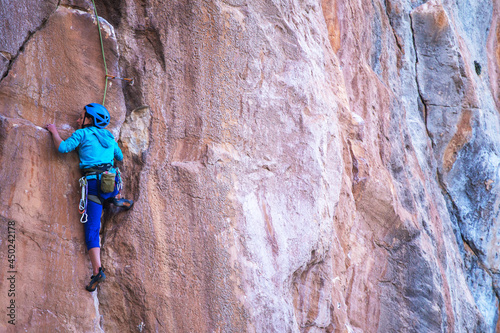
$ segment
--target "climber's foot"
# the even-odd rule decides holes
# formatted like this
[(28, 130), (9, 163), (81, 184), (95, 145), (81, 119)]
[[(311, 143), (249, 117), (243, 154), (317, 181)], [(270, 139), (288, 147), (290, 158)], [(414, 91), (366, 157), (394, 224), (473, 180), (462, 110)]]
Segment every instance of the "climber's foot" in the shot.
[(91, 276), (91, 280), (87, 286), (86, 285), (86, 290), (90, 292), (92, 292), (96, 290), (97, 286), (100, 282), (104, 281), (106, 277), (104, 273), (104, 270), (101, 266), (99, 269), (99, 273), (96, 275)]
[(113, 203), (115, 206), (122, 207), (126, 210), (127, 210), (131, 209), (134, 203), (132, 200), (130, 200), (122, 198), (116, 199), (118, 198), (114, 198), (113, 201)]

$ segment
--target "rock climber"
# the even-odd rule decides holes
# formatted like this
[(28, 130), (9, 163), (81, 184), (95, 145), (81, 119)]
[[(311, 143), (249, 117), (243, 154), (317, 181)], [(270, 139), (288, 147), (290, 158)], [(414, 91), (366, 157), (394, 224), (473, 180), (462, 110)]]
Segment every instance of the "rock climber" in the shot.
[[(119, 170), (114, 168), (114, 159), (122, 162), (123, 154), (112, 134), (104, 128), (110, 123), (110, 114), (104, 106), (96, 103), (92, 103), (85, 106), (77, 122), (78, 128), (68, 139), (62, 140), (55, 125), (50, 123), (46, 127), (51, 134), (56, 149), (62, 153), (67, 153), (77, 149), (80, 160), (79, 165), (83, 175), (82, 179), (86, 186), (82, 188), (82, 192), (87, 192), (85, 206), (86, 221), (81, 219), (84, 225), (86, 244), (92, 266), (93, 272), (86, 290), (91, 292), (95, 290), (98, 284), (106, 278), (100, 259), (100, 240), (99, 235), (104, 201), (111, 200), (113, 204), (128, 210), (133, 206), (133, 201), (122, 198), (119, 192), (120, 187)], [(107, 184), (108, 189), (104, 190), (103, 184)]]

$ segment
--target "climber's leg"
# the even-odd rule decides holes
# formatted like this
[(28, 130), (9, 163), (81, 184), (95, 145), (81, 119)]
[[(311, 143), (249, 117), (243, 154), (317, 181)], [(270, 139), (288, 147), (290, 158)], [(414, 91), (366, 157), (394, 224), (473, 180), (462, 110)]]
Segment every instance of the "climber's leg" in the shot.
[(84, 224), (85, 230), (86, 243), (90, 259), (92, 266), (93, 274), (89, 283), (86, 287), (86, 290), (90, 291), (94, 291), (99, 283), (105, 279), (104, 270), (101, 266), (100, 255), (100, 239), (99, 235), (102, 210), (102, 205), (88, 200), (87, 207), (88, 221)]
[[(102, 205), (98, 203), (88, 200), (87, 203), (87, 207), (88, 221), (84, 224), (85, 232), (85, 238), (88, 251), (93, 270), (93, 275), (99, 274), (99, 268), (101, 267), (100, 256), (100, 235), (99, 237), (101, 222), (101, 217), (103, 209)], [(93, 180), (89, 180), (89, 195), (98, 195), (97, 188), (97, 181)]]
[(100, 254), (100, 249), (99, 247), (95, 247), (88, 250), (91, 263), (92, 263), (93, 275), (97, 275), (99, 272), (99, 268), (101, 267)]

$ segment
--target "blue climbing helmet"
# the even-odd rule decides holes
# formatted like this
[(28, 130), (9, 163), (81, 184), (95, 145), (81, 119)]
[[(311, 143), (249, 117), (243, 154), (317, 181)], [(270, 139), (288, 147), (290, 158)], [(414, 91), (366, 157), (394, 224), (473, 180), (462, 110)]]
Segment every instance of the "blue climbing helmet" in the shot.
[(94, 124), (97, 127), (102, 129), (106, 127), (109, 123), (110, 121), (110, 117), (109, 113), (105, 107), (103, 105), (95, 103), (91, 103), (85, 106), (86, 115), (87, 114), (93, 118)]

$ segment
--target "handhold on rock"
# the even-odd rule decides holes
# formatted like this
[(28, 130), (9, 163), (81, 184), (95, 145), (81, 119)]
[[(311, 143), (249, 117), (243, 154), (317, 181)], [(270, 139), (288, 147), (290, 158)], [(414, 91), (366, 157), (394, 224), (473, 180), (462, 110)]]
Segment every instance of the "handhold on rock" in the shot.
[(477, 75), (481, 75), (481, 65), (476, 61), (474, 61), (475, 70), (477, 74)]

